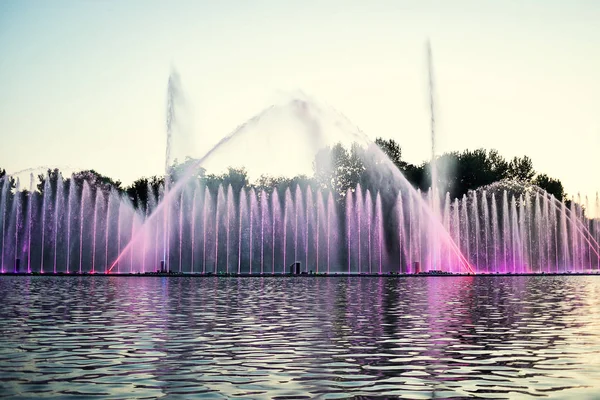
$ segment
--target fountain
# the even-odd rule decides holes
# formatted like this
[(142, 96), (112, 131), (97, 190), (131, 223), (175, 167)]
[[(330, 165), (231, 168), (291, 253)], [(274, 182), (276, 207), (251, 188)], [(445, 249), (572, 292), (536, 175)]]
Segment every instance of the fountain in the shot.
[[(593, 207), (588, 200), (574, 199), (567, 205), (535, 186), (518, 182), (498, 182), (454, 199), (437, 186), (438, 171), (432, 167), (432, 189), (423, 192), (414, 188), (376, 145), (339, 113), (304, 96), (281, 105), (269, 107), (226, 136), (203, 157), (193, 162), (176, 177), (169, 175), (170, 150), (179, 82), (170, 78), (168, 93), (166, 175), (159, 187), (148, 184), (143, 203), (114, 188), (98, 184), (93, 175), (63, 176), (56, 171), (43, 177), (40, 191), (34, 190), (32, 173), (29, 191), (21, 189), (18, 181), (7, 175), (0, 180), (0, 267), (2, 273), (14, 272), (13, 266), (27, 262), (27, 273), (128, 273), (145, 273), (165, 270), (185, 274), (285, 274), (289, 264), (302, 265), (302, 272), (361, 274), (411, 274), (419, 272), (518, 274), (526, 273), (600, 272), (600, 220), (587, 218)], [(314, 155), (328, 143), (328, 133), (335, 129), (346, 143), (354, 142), (366, 170), (356, 186), (339, 191), (335, 183), (310, 179), (273, 185), (213, 183), (205, 176), (197, 176), (198, 168), (220, 159), (236, 146), (243, 148), (260, 134), (276, 118), (291, 119), (309, 141)], [(435, 139), (431, 61), (429, 57), (432, 155), (435, 161)], [(600, 201), (597, 194), (595, 201), (596, 214), (600, 215)]]
[[(433, 191), (414, 194), (408, 191), (391, 192), (358, 186), (336, 201), (336, 193), (310, 184), (305, 186), (298, 184), (291, 189), (242, 187), (237, 193), (231, 185), (212, 188), (202, 182), (189, 182), (177, 191), (178, 201), (169, 202), (170, 221), (166, 233), (164, 221), (152, 219), (161, 204), (153, 189), (149, 188), (147, 209), (136, 208), (127, 197), (113, 190), (105, 192), (85, 181), (79, 184), (69, 179), (59, 178), (55, 184), (45, 183), (43, 193), (9, 189), (8, 178), (3, 178), (1, 199), (2, 257), (5, 272), (11, 272), (18, 259), (23, 261), (30, 273), (96, 273), (100, 272), (139, 273), (159, 270), (157, 251), (169, 255), (166, 266), (176, 266), (176, 272), (193, 273), (284, 274), (289, 263), (301, 262), (303, 272), (369, 274), (395, 273), (404, 274), (413, 273), (412, 265), (418, 261), (423, 271), (438, 270), (455, 273), (468, 273), (461, 258), (465, 258), (477, 273), (557, 273), (598, 271), (600, 264), (599, 250), (600, 222), (587, 218), (583, 206), (573, 201), (569, 207), (533, 185), (497, 183), (470, 193), (461, 200), (445, 196), (436, 202), (431, 199)], [(438, 205), (441, 223), (459, 252), (441, 240), (436, 245), (427, 239), (432, 224), (429, 215), (417, 206), (419, 202)], [(172, 248), (165, 252), (159, 237), (166, 237)]]

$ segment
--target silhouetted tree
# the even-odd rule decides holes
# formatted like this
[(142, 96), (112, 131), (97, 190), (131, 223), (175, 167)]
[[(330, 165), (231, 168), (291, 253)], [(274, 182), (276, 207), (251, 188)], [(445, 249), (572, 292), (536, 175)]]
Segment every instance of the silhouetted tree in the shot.
[(459, 197), (471, 190), (475, 190), (479, 187), (490, 184), (498, 180), (499, 177), (493, 172), (492, 163), (485, 149), (478, 149), (473, 151), (466, 150), (460, 154), (459, 161), (457, 168), (457, 176), (458, 184), (454, 193), (455, 197)]
[(563, 186), (560, 180), (552, 178), (545, 174), (541, 174), (536, 176), (532, 183), (538, 186), (554, 196), (557, 200), (563, 201), (566, 196)]
[(46, 181), (48, 179), (51, 188), (53, 192), (55, 192), (59, 176), (62, 176), (61, 172), (57, 168), (53, 169), (48, 169), (46, 173), (38, 175), (38, 180), (37, 189), (39, 193), (43, 195)]
[(404, 172), (408, 164), (402, 160), (402, 154), (400, 145), (392, 139), (387, 140), (382, 138), (376, 138), (375, 143), (390, 159), (398, 169)]
[(494, 176), (494, 179), (497, 181), (507, 178), (509, 169), (509, 163), (505, 159), (505, 158), (500, 155), (497, 150), (493, 149), (488, 152), (488, 158), (490, 163), (491, 171)]
[(533, 169), (533, 165), (532, 160), (527, 156), (521, 157), (523, 158), (514, 157), (509, 164), (507, 177), (510, 179), (518, 180), (526, 182), (530, 182), (535, 175), (535, 170)]
[(160, 185), (161, 187), (164, 183), (164, 177), (153, 176), (149, 178), (144, 177), (138, 179), (125, 189), (126, 192), (135, 207), (146, 209), (148, 205), (148, 190), (150, 189), (154, 197), (158, 198)]
[(234, 193), (238, 194), (242, 188), (249, 185), (248, 175), (245, 168), (237, 168), (229, 167), (226, 173), (219, 175), (210, 174), (205, 176), (204, 180), (208, 188), (214, 191), (217, 190), (221, 183), (226, 191), (230, 184)]

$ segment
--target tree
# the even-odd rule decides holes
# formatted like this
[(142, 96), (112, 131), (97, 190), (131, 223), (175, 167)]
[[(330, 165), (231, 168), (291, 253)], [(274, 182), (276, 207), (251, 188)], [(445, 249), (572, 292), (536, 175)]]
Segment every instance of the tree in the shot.
[(490, 184), (497, 181), (497, 177), (493, 172), (492, 163), (488, 156), (487, 151), (483, 149), (478, 149), (473, 151), (465, 150), (459, 157), (457, 169), (457, 184), (455, 196), (459, 197), (471, 190), (475, 190), (479, 187)]
[(545, 174), (540, 174), (531, 182), (535, 185), (543, 189), (550, 194), (554, 195), (554, 197), (560, 201), (566, 200), (566, 195), (562, 184), (560, 180), (552, 178)]
[(62, 176), (61, 172), (57, 168), (53, 169), (48, 169), (46, 174), (38, 174), (38, 181), (37, 188), (39, 193), (43, 195), (46, 181), (47, 178), (53, 193), (55, 192), (59, 176)]
[(234, 193), (239, 193), (242, 188), (248, 186), (249, 182), (247, 172), (244, 168), (237, 168), (229, 167), (227, 172), (221, 175), (210, 174), (205, 176), (203, 180), (208, 188), (216, 191), (221, 184), (225, 190), (226, 190), (230, 184)]
[(351, 172), (351, 166), (350, 155), (346, 149), (340, 142), (331, 147), (327, 147), (319, 151), (316, 155), (313, 163), (314, 177), (322, 188), (330, 190), (335, 194), (337, 198), (344, 196), (348, 188), (352, 187), (350, 178)]
[(7, 189), (10, 193), (12, 189), (16, 188), (16, 181), (12, 176), (8, 175), (4, 169), (0, 169), (0, 191), (1, 193), (3, 185), (5, 184), (4, 179), (7, 179)]
[(492, 173), (493, 173), (495, 181), (499, 181), (506, 178), (509, 170), (509, 163), (500, 155), (496, 149), (489, 150), (488, 157)]
[[(455, 172), (459, 164), (460, 156), (459, 152), (452, 152), (448, 153), (445, 153), (435, 159), (435, 162), (437, 170), (437, 186), (439, 190), (443, 191), (443, 195), (447, 190), (454, 198), (454, 194), (459, 186), (459, 178)], [(426, 181), (431, 182), (431, 168), (427, 168), (425, 172), (426, 177)]]
[(116, 189), (117, 191), (122, 192), (121, 181), (119, 180), (114, 180), (107, 176), (102, 175), (94, 170), (85, 170), (78, 172), (74, 173), (71, 177), (70, 182), (74, 182), (78, 187), (82, 187), (84, 181), (86, 181), (94, 192), (99, 189), (106, 195), (108, 195), (112, 189)]
[(522, 158), (514, 157), (511, 161), (508, 167), (508, 171), (507, 176), (510, 179), (522, 181), (526, 182), (530, 182), (535, 175), (535, 171), (533, 168), (533, 163), (531, 159), (527, 156), (523, 156)]
[(143, 177), (138, 179), (125, 189), (126, 192), (133, 204), (138, 208), (147, 209), (149, 198), (149, 189), (155, 198), (158, 198), (160, 186), (164, 185), (164, 177), (153, 176), (150, 178)]
[(180, 163), (175, 159), (172, 165), (169, 169), (169, 175), (171, 182), (176, 182), (181, 178), (187, 173), (191, 176), (200, 181), (204, 179), (206, 171), (205, 169), (199, 165), (199, 160), (191, 157), (187, 156), (184, 162)]
[(393, 162), (396, 167), (402, 171), (406, 170), (407, 163), (402, 160), (402, 154), (400, 145), (396, 141), (392, 139), (386, 140), (382, 138), (376, 138), (375, 143), (389, 158)]

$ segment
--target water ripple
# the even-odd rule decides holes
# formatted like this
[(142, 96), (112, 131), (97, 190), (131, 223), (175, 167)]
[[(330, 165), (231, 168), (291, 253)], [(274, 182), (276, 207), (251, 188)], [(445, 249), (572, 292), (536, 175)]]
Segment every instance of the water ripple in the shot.
[(170, 399), (209, 398), (295, 399), (304, 398), (512, 398), (536, 397), (589, 398), (600, 395), (600, 281), (597, 277), (569, 276), (381, 278), (371, 277), (238, 278), (130, 277), (1, 277), (0, 289), (0, 398), (85, 398), (134, 399), (165, 397)]

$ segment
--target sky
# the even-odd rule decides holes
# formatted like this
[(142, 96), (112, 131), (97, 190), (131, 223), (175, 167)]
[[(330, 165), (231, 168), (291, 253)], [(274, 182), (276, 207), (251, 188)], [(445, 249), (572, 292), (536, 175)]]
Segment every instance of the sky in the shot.
[[(562, 180), (569, 194), (595, 197), (600, 185), (600, 1), (525, 0), (389, 1), (149, 1), (5, 1), (0, 2), (0, 167), (12, 172), (43, 166), (69, 166), (73, 168), (91, 168), (127, 183), (137, 178), (164, 172), (167, 81), (173, 69), (179, 73), (184, 101), (178, 143), (182, 155), (202, 156), (221, 138), (270, 105), (301, 92), (334, 107), (373, 140), (381, 136), (399, 141), (406, 160), (417, 164), (431, 157), (427, 74), (425, 44), (429, 38), (433, 49), (438, 152), (479, 148), (496, 149), (506, 158), (529, 155), (538, 171)], [(267, 160), (271, 156), (255, 146), (248, 152)], [(224, 160), (241, 161), (225, 150), (219, 154)], [(286, 132), (286, 124), (277, 129)]]

